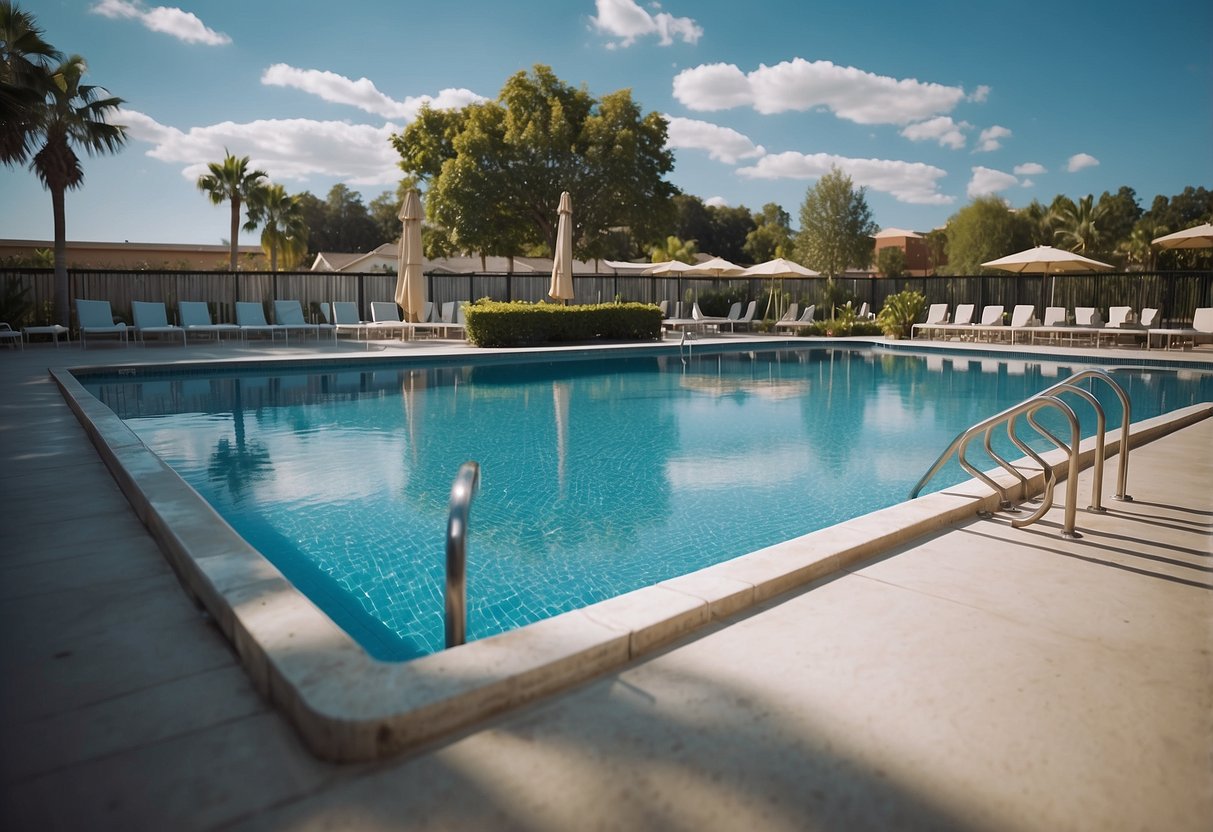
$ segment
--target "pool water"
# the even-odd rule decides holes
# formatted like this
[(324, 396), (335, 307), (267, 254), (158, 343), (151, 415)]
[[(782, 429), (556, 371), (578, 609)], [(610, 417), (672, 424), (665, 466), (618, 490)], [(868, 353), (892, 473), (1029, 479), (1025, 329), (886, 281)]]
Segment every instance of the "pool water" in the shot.
[[(298, 587), (376, 658), (400, 661), (442, 649), (445, 531), (451, 482), (462, 461), (481, 464), (481, 490), (471, 509), (468, 566), (468, 639), (481, 638), (708, 566), (904, 500), (910, 489), (959, 431), (1088, 365), (959, 356), (946, 358), (863, 348), (809, 348), (621, 358), (362, 368), (142, 373), (134, 377), (86, 377), (81, 380)], [(1116, 375), (1131, 395), (1134, 420), (1213, 398), (1213, 375), (1151, 367)], [(1093, 388), (1107, 409), (1110, 428), (1120, 425), (1119, 405), (1102, 384)], [(967, 478), (953, 463), (930, 483), (931, 491)], [(1085, 426), (1095, 424), (1086, 405), (1074, 400)]]

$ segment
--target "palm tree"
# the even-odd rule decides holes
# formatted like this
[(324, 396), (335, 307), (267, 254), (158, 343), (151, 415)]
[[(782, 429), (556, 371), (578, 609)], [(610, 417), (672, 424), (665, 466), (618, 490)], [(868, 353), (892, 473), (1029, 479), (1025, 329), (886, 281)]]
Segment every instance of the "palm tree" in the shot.
[(9, 165), (26, 162), (34, 140), (33, 122), (37, 106), (44, 100), (47, 93), (46, 84), (50, 77), (47, 71), (47, 62), (62, 60), (62, 55), (42, 38), (42, 30), (38, 28), (32, 15), (21, 10), (8, 0), (0, 0), (0, 162)]
[[(208, 195), (213, 204), (220, 205), (227, 200), (231, 202), (230, 249), (230, 271), (237, 272), (238, 240), (241, 208), (243, 204), (252, 202), (267, 175), (263, 170), (248, 171), (249, 157), (237, 158), (225, 149), (225, 160), (221, 163), (208, 163), (209, 174), (199, 176), (196, 187)], [(251, 218), (243, 227), (245, 231), (253, 231), (258, 226)]]
[(282, 185), (271, 184), (259, 189), (249, 204), (249, 223), (262, 226), (261, 242), (262, 248), (269, 257), (271, 271), (278, 271), (278, 255), (282, 252), (284, 268), (293, 268), (306, 252), (308, 227), (300, 203), (294, 196), (287, 194)]
[(88, 67), (82, 57), (73, 54), (48, 73), (45, 98), (32, 107), (29, 131), (33, 146), (42, 145), (33, 157), (30, 167), (51, 194), (54, 225), (54, 258), (55, 262), (54, 299), (55, 321), (68, 326), (70, 315), (68, 300), (69, 285), (66, 264), (65, 191), (82, 186), (84, 174), (74, 146), (83, 148), (88, 155), (104, 152), (117, 152), (126, 140), (125, 127), (110, 123), (107, 118), (123, 104), (122, 99), (110, 96), (100, 87), (80, 83)]
[(1076, 204), (1068, 200), (1058, 208), (1058, 224), (1055, 230), (1055, 239), (1070, 251), (1086, 255), (1097, 252), (1100, 239), (1098, 224), (1103, 214), (1102, 206), (1096, 206), (1092, 195), (1086, 195)]

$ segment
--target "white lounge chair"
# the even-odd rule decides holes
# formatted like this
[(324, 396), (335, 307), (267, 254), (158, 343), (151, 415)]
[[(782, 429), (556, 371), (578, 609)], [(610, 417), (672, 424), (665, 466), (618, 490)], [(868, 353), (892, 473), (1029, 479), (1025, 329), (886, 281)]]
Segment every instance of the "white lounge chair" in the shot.
[(718, 332), (721, 325), (729, 323), (729, 318), (721, 316), (708, 316), (703, 313), (696, 301), (692, 307), (692, 319), (705, 328), (712, 327)]
[(17, 330), (13, 330), (9, 324), (4, 322), (0, 322), (0, 341), (11, 344), (15, 340), (20, 350), (24, 350), (24, 343), (21, 331)]
[(1004, 314), (1004, 305), (988, 305), (982, 309), (981, 317), (978, 323), (971, 327), (974, 340), (980, 341), (983, 334), (991, 340), (997, 335), (1001, 336), (1001, 332), (1005, 331), (1002, 321)]
[(749, 303), (744, 314), (739, 317), (731, 320), (730, 327), (730, 332), (735, 332), (738, 325), (749, 327), (751, 325), (756, 311), (757, 301), (752, 299)]
[(938, 303), (930, 305), (924, 322), (913, 324), (911, 328), (911, 339), (913, 339), (916, 330), (922, 329), (926, 338), (930, 339), (932, 332), (936, 330), (939, 326), (948, 323), (948, 303)]
[(945, 340), (953, 336), (963, 339), (967, 333), (971, 332), (973, 324), (973, 317), (975, 310), (975, 304), (967, 303), (957, 304), (955, 315), (951, 323), (935, 325), (934, 329), (940, 332)]
[(312, 332), (318, 340), (321, 334), (331, 334), (335, 339), (335, 328), (330, 324), (312, 324), (305, 321), (300, 301), (296, 300), (274, 300), (274, 313), (276, 325), (285, 327), (288, 331), (301, 331), (305, 333)]
[(797, 302), (791, 302), (780, 319), (773, 324), (776, 329), (787, 324), (794, 324), (799, 314), (799, 306)]
[(1195, 310), (1192, 327), (1164, 328), (1156, 328), (1147, 330), (1147, 348), (1151, 344), (1156, 336), (1169, 349), (1172, 345), (1177, 338), (1180, 344), (1190, 341), (1194, 347), (1203, 343), (1213, 343), (1213, 307), (1202, 307)]
[(289, 330), (284, 326), (269, 324), (265, 317), (264, 308), (260, 302), (238, 302), (235, 305), (237, 324), (240, 328), (242, 340), (247, 340), (247, 336), (251, 333), (264, 332), (270, 336), (271, 342), (280, 332), (285, 340), (289, 340)]
[(794, 320), (781, 320), (774, 325), (778, 328), (799, 329), (811, 325), (815, 317), (815, 304), (810, 304), (799, 317)]
[(372, 321), (369, 326), (368, 335), (373, 334), (379, 338), (397, 335), (403, 340), (412, 327), (401, 319), (400, 308), (394, 301), (385, 302), (379, 301), (371, 301)]
[(218, 343), (221, 339), (222, 334), (240, 335), (241, 330), (238, 325), (226, 323), (213, 323), (207, 303), (200, 301), (179, 301), (178, 306), (180, 324), (187, 334), (204, 335), (214, 335)]
[(347, 333), (353, 333), (356, 339), (367, 338), (373, 326), (370, 322), (362, 320), (359, 314), (357, 303), (348, 301), (333, 301), (331, 307), (333, 316), (332, 320), (336, 334)]
[(150, 334), (160, 336), (181, 336), (184, 346), (188, 345), (185, 328), (169, 324), (165, 304), (161, 302), (132, 301), (132, 310), (136, 339), (146, 345), (146, 336)]
[(125, 323), (114, 323), (110, 301), (75, 299), (77, 314), (81, 336), (82, 348), (87, 348), (87, 337), (108, 334), (117, 335), (124, 345), (128, 345), (128, 329)]
[(1030, 330), (1041, 323), (1035, 317), (1035, 307), (1030, 304), (1024, 304), (1013, 307), (1010, 323), (1007, 328), (1011, 343), (1014, 344), (1017, 334), (1021, 332), (1025, 333), (1025, 341), (1030, 342), (1032, 335)]

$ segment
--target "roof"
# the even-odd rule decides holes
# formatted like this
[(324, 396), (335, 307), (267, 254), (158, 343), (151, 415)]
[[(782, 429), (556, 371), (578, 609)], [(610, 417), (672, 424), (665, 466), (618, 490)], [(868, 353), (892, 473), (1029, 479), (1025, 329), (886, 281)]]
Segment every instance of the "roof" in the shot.
[(875, 239), (898, 238), (921, 238), (924, 236), (914, 231), (896, 228), (890, 228), (879, 231), (873, 236)]

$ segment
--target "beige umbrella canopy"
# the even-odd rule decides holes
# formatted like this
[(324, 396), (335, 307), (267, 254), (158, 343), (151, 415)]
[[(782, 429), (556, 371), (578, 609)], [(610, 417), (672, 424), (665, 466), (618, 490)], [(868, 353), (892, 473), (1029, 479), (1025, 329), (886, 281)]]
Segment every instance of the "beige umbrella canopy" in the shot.
[(1153, 239), (1152, 243), (1166, 249), (1182, 249), (1205, 248), (1213, 247), (1213, 224), (1207, 223)]
[(689, 276), (705, 276), (716, 277), (739, 276), (745, 272), (743, 268), (719, 257), (715, 257), (687, 268), (682, 274)]
[(743, 272), (744, 276), (754, 276), (780, 278), (813, 277), (820, 276), (818, 272), (782, 258), (777, 258), (746, 268)]
[(562, 192), (558, 208), (558, 223), (556, 245), (554, 254), (552, 275), (548, 294), (553, 300), (566, 301), (575, 298), (572, 278), (573, 256), (573, 240), (571, 195), (567, 192)]
[[(1042, 273), (1046, 278), (1050, 275), (1083, 273), (1097, 271), (1115, 271), (1114, 266), (1082, 256), (1072, 252), (1047, 246), (1036, 247), (980, 264), (984, 267), (993, 268), (1015, 273)], [(1055, 285), (1055, 280), (1050, 289), (1051, 302)]]
[(421, 228), (423, 214), (419, 195), (415, 189), (410, 189), (406, 194), (399, 216), (402, 221), (402, 235), (399, 248), (398, 269), (398, 281), (395, 294), (395, 301), (404, 311), (404, 321), (420, 322), (424, 313), (425, 297)]
[(676, 260), (657, 263), (641, 272), (646, 275), (677, 274), (681, 274), (692, 267), (690, 265)]

